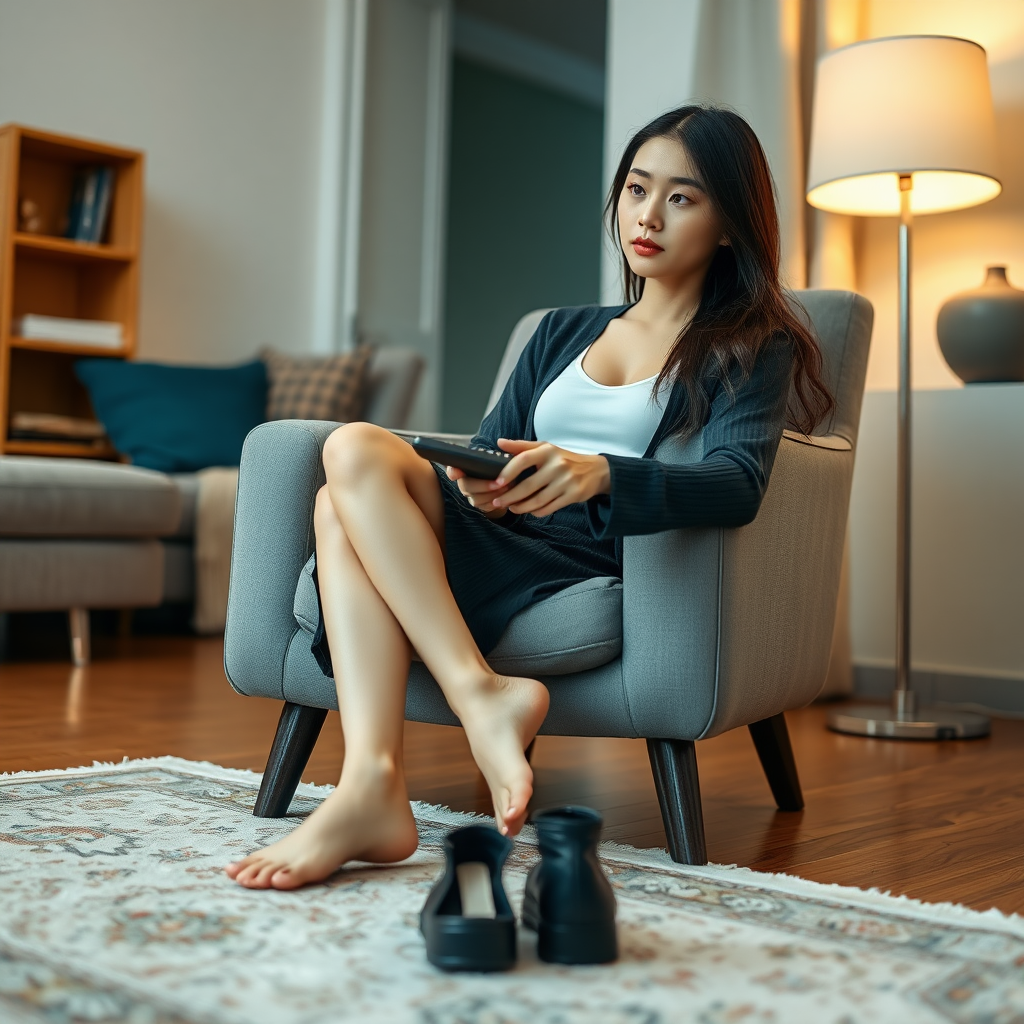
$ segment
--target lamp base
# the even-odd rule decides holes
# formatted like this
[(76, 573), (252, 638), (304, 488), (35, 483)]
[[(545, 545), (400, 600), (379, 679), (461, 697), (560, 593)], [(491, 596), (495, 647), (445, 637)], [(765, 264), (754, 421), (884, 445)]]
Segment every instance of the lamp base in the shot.
[(828, 728), (836, 732), (877, 738), (930, 740), (963, 739), (984, 737), (990, 733), (991, 723), (987, 716), (971, 712), (923, 707), (908, 715), (899, 715), (894, 709), (879, 705), (843, 706), (830, 712), (827, 721)]

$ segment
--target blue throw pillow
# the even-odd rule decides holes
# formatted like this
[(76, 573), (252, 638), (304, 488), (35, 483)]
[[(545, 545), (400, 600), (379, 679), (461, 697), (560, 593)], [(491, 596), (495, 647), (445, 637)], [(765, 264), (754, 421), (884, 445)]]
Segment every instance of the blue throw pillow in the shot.
[(114, 447), (138, 466), (165, 472), (190, 472), (213, 466), (238, 466), (246, 433), (265, 420), (267, 379), (265, 363), (258, 360), (235, 367), (194, 367), (97, 358), (77, 360), (75, 372), (89, 393), (96, 416), (104, 426)]

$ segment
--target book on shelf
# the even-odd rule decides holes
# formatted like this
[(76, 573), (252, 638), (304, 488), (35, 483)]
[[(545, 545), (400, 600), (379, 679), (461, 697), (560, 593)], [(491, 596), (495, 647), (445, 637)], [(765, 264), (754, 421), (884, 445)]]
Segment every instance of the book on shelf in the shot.
[(123, 325), (117, 322), (79, 319), (31, 314), (26, 314), (13, 320), (12, 333), (25, 339), (49, 341), (70, 344), (117, 349), (123, 346)]
[(110, 165), (82, 166), (75, 174), (68, 216), (68, 225), (64, 236), (76, 241), (97, 244), (103, 240), (109, 215), (114, 185), (115, 169)]
[(106, 229), (113, 192), (114, 176), (114, 168), (110, 166), (104, 166), (99, 169), (100, 175), (97, 198), (96, 209), (89, 241), (97, 244), (102, 242)]
[(11, 415), (9, 439), (26, 440), (70, 441), (72, 442), (96, 444), (104, 442), (106, 435), (103, 425), (94, 420), (47, 413), (16, 412)]

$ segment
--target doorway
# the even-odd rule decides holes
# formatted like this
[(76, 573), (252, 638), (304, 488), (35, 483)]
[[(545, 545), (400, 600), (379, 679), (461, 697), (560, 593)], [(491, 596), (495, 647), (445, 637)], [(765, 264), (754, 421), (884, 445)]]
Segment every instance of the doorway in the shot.
[(454, 0), (446, 228), (441, 420), (444, 431), (470, 433), (477, 429), (508, 337), (519, 317), (535, 308), (598, 303), (600, 291), (604, 79), (606, 0)]

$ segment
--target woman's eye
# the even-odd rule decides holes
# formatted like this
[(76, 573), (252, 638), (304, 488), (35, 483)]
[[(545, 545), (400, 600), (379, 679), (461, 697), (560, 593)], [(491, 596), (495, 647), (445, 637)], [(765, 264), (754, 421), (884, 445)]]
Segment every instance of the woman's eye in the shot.
[(627, 185), (627, 191), (634, 196), (642, 196), (645, 194), (642, 186), (636, 183), (631, 183)]
[(687, 205), (691, 203), (690, 198), (682, 194), (676, 193), (671, 196), (670, 201), (671, 202), (677, 205)]

